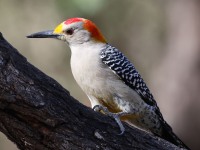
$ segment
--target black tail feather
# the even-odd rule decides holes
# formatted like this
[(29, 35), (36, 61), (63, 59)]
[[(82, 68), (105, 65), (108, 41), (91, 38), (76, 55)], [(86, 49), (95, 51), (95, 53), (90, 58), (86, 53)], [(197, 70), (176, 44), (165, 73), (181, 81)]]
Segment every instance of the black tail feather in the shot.
[(183, 143), (175, 134), (174, 132), (173, 134), (172, 128), (165, 122), (163, 122), (163, 127), (162, 125), (163, 129), (163, 133), (161, 137), (162, 138), (168, 141), (181, 148), (184, 148), (190, 150), (190, 148)]

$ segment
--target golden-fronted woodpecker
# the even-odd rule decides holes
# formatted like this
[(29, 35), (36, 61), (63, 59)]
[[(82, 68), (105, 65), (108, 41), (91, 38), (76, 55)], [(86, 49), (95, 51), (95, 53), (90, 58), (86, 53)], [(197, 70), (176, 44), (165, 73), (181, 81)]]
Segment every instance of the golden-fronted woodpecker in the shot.
[(71, 18), (58, 25), (55, 29), (36, 33), (26, 36), (29, 38), (53, 38), (61, 40), (67, 43), (71, 50), (71, 70), (76, 81), (88, 97), (94, 110), (101, 110), (116, 120), (123, 134), (124, 132), (124, 128), (120, 120), (121, 119), (127, 121), (127, 122), (144, 130), (155, 134), (162, 138), (163, 138), (180, 147), (187, 148), (183, 142), (174, 134), (171, 128), (164, 119), (159, 109), (153, 96), (144, 81), (131, 62), (116, 48), (107, 43), (100, 31), (92, 21), (82, 18)]

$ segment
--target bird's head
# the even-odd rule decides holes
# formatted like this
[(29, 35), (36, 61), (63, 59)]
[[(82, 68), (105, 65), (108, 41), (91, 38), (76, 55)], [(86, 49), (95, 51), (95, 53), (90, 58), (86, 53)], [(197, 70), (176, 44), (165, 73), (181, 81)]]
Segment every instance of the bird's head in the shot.
[(89, 41), (93, 41), (105, 43), (107, 42), (99, 30), (93, 22), (89, 20), (82, 18), (72, 18), (65, 21), (60, 24), (53, 30), (44, 31), (35, 33), (32, 34), (27, 36), (29, 38), (53, 38), (61, 40), (68, 43), (70, 45), (77, 44), (81, 44)]

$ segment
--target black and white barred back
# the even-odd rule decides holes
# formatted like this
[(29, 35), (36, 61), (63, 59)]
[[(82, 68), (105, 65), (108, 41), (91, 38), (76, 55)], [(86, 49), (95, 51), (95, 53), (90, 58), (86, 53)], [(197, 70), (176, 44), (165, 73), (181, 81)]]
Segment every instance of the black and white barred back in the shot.
[(158, 115), (161, 122), (165, 123), (165, 120), (164, 120), (162, 115), (153, 96), (148, 88), (146, 84), (138, 72), (135, 68), (133, 64), (126, 58), (122, 52), (121, 52), (116, 48), (108, 44), (107, 44), (105, 49), (102, 50), (100, 54), (100, 58), (102, 59), (102, 62), (108, 66), (123, 82), (139, 94), (140, 96), (145, 102), (147, 104), (154, 107), (155, 109), (156, 114)]
[(171, 128), (163, 118), (163, 117), (155, 100), (153, 96), (142, 78), (135, 68), (133, 64), (124, 56), (122, 52), (121, 52), (116, 48), (108, 44), (107, 44), (105, 49), (102, 50), (100, 54), (100, 58), (102, 59), (102, 62), (108, 66), (123, 82), (139, 94), (142, 99), (149, 105), (154, 107), (155, 109), (156, 114), (158, 115), (163, 128), (163, 135), (159, 135), (163, 138), (171, 142), (180, 147), (184, 147), (189, 149), (173, 132)]
[(116, 74), (117, 74), (122, 81), (131, 88), (137, 92), (146, 103), (152, 106), (155, 105), (155, 101), (150, 91), (142, 78), (135, 68), (133, 64), (124, 56), (122, 52), (108, 44), (107, 43), (107, 47), (101, 51), (101, 52), (100, 56), (103, 62), (104, 63)]

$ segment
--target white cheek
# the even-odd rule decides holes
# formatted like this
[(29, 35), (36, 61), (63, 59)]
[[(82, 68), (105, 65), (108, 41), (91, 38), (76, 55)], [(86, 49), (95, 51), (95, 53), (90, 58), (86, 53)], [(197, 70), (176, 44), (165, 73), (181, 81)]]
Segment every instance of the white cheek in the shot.
[(81, 37), (82, 35), (82, 39), (86, 42), (87, 41), (89, 41), (90, 37), (90, 33), (86, 31), (84, 32), (82, 32)]
[(66, 36), (60, 36), (60, 40), (65, 41), (66, 41)]
[(67, 36), (68, 40), (67, 41), (71, 44), (81, 44), (90, 40), (90, 36), (89, 32), (83, 30), (81, 31), (82, 30), (79, 31), (73, 35), (73, 36), (68, 38)]

